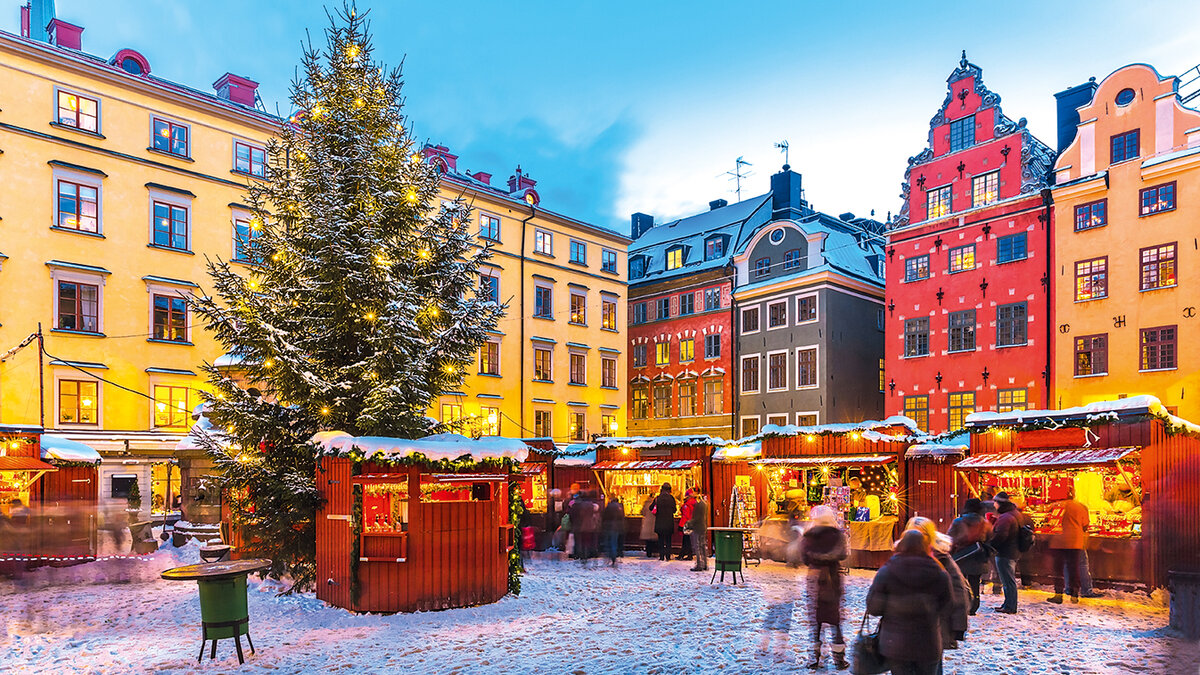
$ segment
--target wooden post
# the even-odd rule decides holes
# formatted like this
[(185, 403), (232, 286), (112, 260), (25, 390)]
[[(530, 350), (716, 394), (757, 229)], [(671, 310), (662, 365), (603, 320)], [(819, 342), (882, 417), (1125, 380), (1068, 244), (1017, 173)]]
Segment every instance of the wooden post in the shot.
[(955, 471), (962, 479), (974, 496), (976, 498), (981, 498), (981, 494), (962, 471)]

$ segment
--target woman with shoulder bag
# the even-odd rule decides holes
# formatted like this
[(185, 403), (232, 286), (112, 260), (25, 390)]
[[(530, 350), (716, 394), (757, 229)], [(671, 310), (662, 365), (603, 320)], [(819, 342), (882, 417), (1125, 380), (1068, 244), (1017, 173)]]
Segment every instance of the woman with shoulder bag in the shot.
[(982, 577), (987, 573), (993, 552), (987, 543), (991, 537), (992, 525), (985, 517), (985, 507), (980, 499), (972, 498), (966, 500), (963, 513), (952, 522), (948, 533), (952, 541), (950, 553), (966, 578), (970, 589), (971, 597), (968, 615), (976, 614), (980, 605), (980, 585)]
[(951, 578), (939, 562), (931, 556), (925, 533), (918, 530), (906, 530), (896, 545), (895, 553), (877, 573), (867, 594), (867, 613), (881, 617), (878, 633), (878, 651), (886, 659), (892, 675), (937, 675), (943, 648), (942, 622), (952, 602)]

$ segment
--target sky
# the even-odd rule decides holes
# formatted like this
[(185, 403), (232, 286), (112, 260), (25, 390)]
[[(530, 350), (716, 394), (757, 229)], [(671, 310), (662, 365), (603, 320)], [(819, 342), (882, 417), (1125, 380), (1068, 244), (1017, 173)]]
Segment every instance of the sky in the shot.
[[(734, 161), (743, 156), (742, 199), (764, 193), (785, 159), (775, 144), (787, 140), (791, 167), (802, 174), (806, 197), (819, 211), (885, 217), (900, 207), (899, 192), (907, 160), (926, 146), (929, 120), (944, 99), (947, 79), (965, 49), (1012, 120), (1026, 117), (1033, 134), (1055, 145), (1055, 93), (1133, 62), (1149, 63), (1165, 75), (1180, 75), (1200, 63), (1200, 2), (1121, 1), (961, 3), (935, 6), (893, 2), (730, 1), (563, 1), (559, 0), (419, 2), (408, 0), (359, 0), (358, 11), (369, 10), (378, 61), (405, 66), (407, 112), (418, 139), (445, 145), (460, 157), (458, 168), (492, 173), (501, 185), (518, 165), (537, 182), (543, 208), (626, 233), (632, 211), (648, 212), (660, 222), (704, 211), (712, 199), (735, 201)], [(154, 74), (204, 90), (227, 70), (260, 81), (260, 94), (269, 111), (291, 112), (288, 91), (307, 34), (319, 43), (328, 21), (324, 4), (305, 0), (57, 0), (57, 17), (84, 27), (83, 50), (107, 57), (127, 46), (146, 55)], [(0, 29), (17, 32), (19, 0), (0, 0)]]

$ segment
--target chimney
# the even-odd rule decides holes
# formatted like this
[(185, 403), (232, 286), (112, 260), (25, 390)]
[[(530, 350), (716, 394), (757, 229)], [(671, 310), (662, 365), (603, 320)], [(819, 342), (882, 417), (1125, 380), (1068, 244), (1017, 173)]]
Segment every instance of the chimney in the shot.
[(717, 200), (710, 201), (709, 204), (710, 212), (724, 207), (728, 205), (727, 200), (723, 199), (715, 199)]
[(444, 173), (457, 173), (456, 165), (458, 156), (451, 153), (446, 146), (438, 145), (430, 145), (426, 144), (423, 148), (421, 152), (424, 158)]
[(51, 21), (55, 19), (55, 12), (53, 0), (32, 0), (21, 8), (21, 33), (23, 37), (42, 42), (50, 42), (50, 37), (48, 27)]
[(255, 107), (256, 91), (259, 83), (244, 77), (229, 73), (225, 73), (213, 85), (218, 97), (244, 106)]
[(650, 215), (638, 212), (632, 214), (631, 219), (632, 223), (631, 232), (632, 238), (636, 240), (654, 226), (654, 217)]
[(50, 43), (60, 47), (76, 50), (81, 50), (81, 39), (83, 28), (55, 18), (49, 22), (47, 29)]
[(1088, 82), (1073, 87), (1055, 94), (1057, 115), (1057, 152), (1061, 153), (1074, 141), (1080, 119), (1077, 109), (1091, 101), (1097, 88), (1095, 77), (1091, 77)]
[(536, 185), (537, 181), (530, 178), (527, 174), (523, 174), (520, 165), (518, 165), (514, 175), (510, 176), (508, 180), (508, 189), (510, 194), (521, 192), (527, 189), (532, 188)]
[(490, 185), (490, 181), (492, 176), (488, 173), (480, 171), (472, 175), (473, 178), (478, 181), (487, 185)]
[(770, 179), (770, 184), (772, 195), (772, 219), (800, 218), (804, 215), (807, 205), (804, 201), (801, 186), (801, 175), (791, 170), (789, 165), (785, 164), (780, 172), (772, 175)]

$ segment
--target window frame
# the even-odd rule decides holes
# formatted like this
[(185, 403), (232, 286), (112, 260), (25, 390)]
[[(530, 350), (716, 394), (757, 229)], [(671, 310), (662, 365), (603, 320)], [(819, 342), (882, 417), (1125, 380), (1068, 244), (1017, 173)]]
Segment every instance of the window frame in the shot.
[[(950, 215), (953, 211), (952, 185), (949, 184), (941, 186), (935, 187), (926, 190), (926, 219), (941, 218)], [(938, 208), (934, 208), (936, 203)]]
[[(976, 247), (974, 243), (970, 243), (948, 249), (948, 261), (947, 274), (953, 274), (976, 270), (977, 264)], [(966, 255), (961, 254), (969, 248), (969, 255), (970, 265), (966, 266)], [(958, 263), (956, 267), (956, 252), (958, 255)]]
[[(151, 288), (149, 293), (151, 317), (150, 325), (152, 341), (169, 342), (183, 344), (191, 344), (191, 327), (189, 321), (189, 310), (186, 299), (177, 292), (173, 294), (162, 289)], [(170, 335), (172, 328), (172, 320), (177, 316), (176, 308), (177, 302), (182, 308), (182, 340), (169, 337), (160, 337), (159, 312), (158, 302), (160, 298), (167, 301), (166, 314), (165, 335)]]
[[(160, 382), (152, 384), (151, 429), (186, 429), (191, 427), (192, 399), (191, 393), (193, 389), (189, 386), (172, 382)], [(174, 397), (173, 392), (180, 389), (184, 390), (186, 397), (184, 407), (173, 407)], [(159, 398), (159, 389), (167, 390), (167, 398), (165, 403)], [(166, 413), (167, 424), (159, 424), (159, 415)], [(160, 409), (159, 405), (166, 406)], [(173, 424), (176, 420), (179, 424)]]
[(643, 383), (630, 387), (630, 414), (633, 419), (649, 419), (649, 413), (650, 409), (649, 400), (649, 383)]
[[(1013, 234), (997, 237), (996, 264), (1006, 264), (1029, 259), (1028, 240), (1027, 232), (1018, 232)], [(1002, 242), (1015, 242), (1022, 241), (1022, 255), (1019, 257), (1010, 257), (1006, 259), (1002, 258), (1001, 252)], [(1009, 253), (1012, 254), (1013, 249), (1010, 245)]]
[(642, 301), (633, 303), (631, 312), (630, 321), (631, 325), (640, 325), (648, 322), (648, 301)]
[[(948, 122), (948, 153), (952, 153), (967, 149), (976, 145), (976, 124), (975, 115), (971, 114)], [(960, 140), (956, 147), (955, 141), (956, 134)]]
[[(903, 396), (903, 414), (916, 422), (918, 428), (924, 431), (929, 431), (929, 396), (925, 394)], [(918, 408), (914, 405), (910, 405), (910, 402), (915, 403), (923, 403), (923, 407)]]
[[(977, 396), (974, 390), (949, 392), (947, 397), (948, 431), (953, 432), (961, 430), (965, 425), (965, 420), (968, 415), (976, 411)], [(964, 402), (969, 398), (969, 405)], [(958, 396), (958, 402), (955, 401)]]
[[(783, 350), (773, 350), (766, 353), (766, 392), (771, 393), (789, 390), (790, 376), (790, 349)], [(778, 357), (782, 357), (782, 364), (777, 363)], [(777, 373), (782, 377), (776, 377)]]
[(485, 339), (480, 347), (479, 358), (479, 367), (478, 374), (488, 376), (501, 376), (500, 367), (500, 341), (492, 339)]
[(695, 314), (695, 292), (687, 292), (679, 294), (679, 316), (685, 316)]
[[(1178, 196), (1177, 181), (1170, 181), (1165, 183), (1150, 186), (1140, 189), (1138, 193), (1138, 213), (1139, 217), (1147, 217), (1173, 211), (1177, 209)], [(1151, 193), (1161, 202), (1161, 198), (1160, 193), (1168, 189), (1170, 192), (1170, 205), (1166, 207), (1154, 207), (1148, 210), (1146, 199)]]
[[(478, 297), (482, 301), (500, 304), (500, 285), (501, 277), (490, 270), (481, 270), (479, 274), (480, 281)], [(485, 294), (484, 289), (487, 289)]]
[[(1143, 248), (1139, 250), (1139, 291), (1144, 292), (1178, 287), (1178, 242), (1171, 242)], [(1161, 283), (1163, 276), (1163, 263), (1170, 261), (1170, 276), (1172, 283), (1166, 284)], [(1152, 264), (1157, 285), (1147, 286), (1147, 271)], [(1155, 259), (1147, 262), (1146, 258), (1147, 252), (1155, 252)], [(1163, 257), (1162, 253), (1166, 249), (1170, 249), (1170, 258)]]
[(587, 436), (586, 421), (586, 413), (574, 410), (568, 410), (568, 435), (571, 441), (585, 441)]
[(617, 274), (619, 261), (617, 252), (611, 249), (601, 248), (601, 272)]
[[(260, 246), (259, 239), (262, 235), (263, 227), (253, 225), (257, 216), (242, 210), (238, 209), (233, 211), (231, 218), (233, 227), (233, 246), (231, 261), (249, 265), (262, 265), (261, 251), (254, 253)], [(242, 231), (244, 225), (245, 234), (244, 238)]]
[[(947, 313), (947, 345), (948, 353), (967, 353), (977, 351), (978, 347), (978, 320), (976, 308), (971, 308)], [(970, 316), (969, 325), (965, 323), (955, 326), (955, 318)], [(967, 344), (966, 335), (969, 331), (969, 347), (965, 346)], [(960, 347), (956, 348), (956, 335)]]
[[(818, 322), (820, 320), (819, 309), (819, 293), (811, 293), (796, 297), (796, 319), (795, 326)], [(805, 318), (805, 313), (803, 305), (806, 300), (811, 300), (811, 318)]]
[[(808, 390), (820, 388), (820, 349), (818, 344), (802, 346), (795, 348), (796, 364), (796, 379), (795, 390)], [(807, 383), (802, 375), (805, 363), (801, 353), (809, 353), (810, 351), (812, 355), (811, 360), (811, 383)]]
[(647, 366), (648, 362), (648, 343), (637, 344), (632, 345), (630, 359), (631, 363), (631, 367), (638, 368), (643, 368)]
[[(535, 284), (534, 289), (534, 309), (533, 318), (549, 320), (554, 320), (553, 286), (542, 284)], [(545, 302), (540, 302), (540, 298), (545, 298)]]
[(678, 350), (680, 363), (687, 363), (695, 360), (695, 337), (680, 337)]
[(617, 388), (617, 358), (608, 356), (601, 356), (601, 388)]
[[(1179, 361), (1178, 342), (1179, 331), (1177, 325), (1170, 325), (1139, 329), (1139, 372), (1155, 372), (1177, 370)], [(1156, 350), (1154, 363), (1150, 363), (1147, 358), (1147, 335), (1152, 332), (1158, 333), (1155, 340), (1149, 344), (1154, 346)], [(1161, 365), (1164, 361), (1162, 351), (1166, 345), (1170, 345), (1170, 365)], [(1162, 331), (1171, 331), (1171, 336), (1169, 340), (1160, 339)]]
[[(698, 390), (696, 378), (681, 379), (678, 383), (678, 392), (677, 396), (678, 404), (678, 417), (691, 417), (696, 415), (696, 407)], [(685, 387), (690, 388), (690, 396), (685, 392)], [(690, 405), (688, 402), (690, 398)]]
[(760, 257), (754, 261), (752, 272), (752, 276), (756, 279), (769, 276), (771, 269), (770, 256), (766, 257)]
[[(904, 320), (903, 344), (904, 348), (904, 358), (919, 358), (931, 355), (930, 334), (930, 316), (914, 317)], [(920, 351), (921, 341), (923, 335), (924, 352)], [(920, 328), (923, 321), (923, 330)]]
[[(501, 228), (502, 222), (499, 216), (489, 212), (479, 211), (479, 237), (490, 242), (501, 243)], [(488, 224), (485, 228), (485, 222)]]
[(705, 261), (715, 260), (724, 256), (724, 238), (721, 236), (715, 236), (705, 239)]
[(535, 228), (534, 233), (534, 243), (533, 252), (537, 254), (546, 256), (553, 257), (553, 233), (547, 230)]
[(671, 271), (682, 268), (684, 261), (684, 248), (681, 246), (675, 246), (668, 249), (665, 256), (665, 269)]
[[(1075, 336), (1072, 341), (1073, 365), (1072, 370), (1074, 378), (1081, 378), (1102, 376), (1108, 374), (1108, 334), (1104, 333)], [(1088, 355), (1088, 372), (1082, 372), (1080, 357), (1084, 354)]]
[[(550, 347), (534, 345), (533, 349), (534, 363), (534, 375), (533, 380), (537, 382), (553, 382), (553, 351)], [(544, 359), (544, 363), (538, 362)]]
[[(702, 414), (707, 415), (717, 415), (724, 414), (724, 393), (723, 380), (718, 377), (701, 378), (703, 383)], [(710, 405), (710, 397), (715, 396), (716, 407)], [(715, 391), (710, 391), (710, 385), (714, 385)]]
[(661, 367), (670, 365), (671, 341), (655, 341), (655, 362), (656, 367)]
[[(101, 300), (103, 284), (94, 281), (71, 278), (53, 279), (52, 283), (54, 296), (54, 330), (94, 335), (102, 335), (101, 320), (102, 305)], [(70, 285), (75, 287), (74, 312), (67, 315), (62, 314), (62, 300), (61, 293), (63, 285)], [(89, 288), (95, 290), (95, 315), (90, 317), (84, 313), (84, 301), (82, 289)], [(62, 316), (70, 316), (75, 318), (76, 328), (66, 328), (61, 326)], [(95, 330), (88, 330), (80, 326), (85, 326), (89, 317), (95, 323)]]
[(579, 265), (587, 266), (587, 243), (577, 239), (571, 238), (569, 241), (569, 262)]
[(568, 355), (569, 357), (569, 371), (568, 384), (575, 385), (587, 385), (587, 357), (586, 353), (578, 351), (570, 351)]
[[(84, 180), (82, 175), (72, 172), (56, 173), (53, 180), (54, 194), (54, 221), (51, 229), (89, 235), (103, 235), (101, 216), (102, 207), (101, 198), (101, 182), (94, 180)], [(74, 217), (77, 226), (73, 227), (62, 224), (64, 212), (61, 208), (63, 204), (62, 189), (64, 184), (74, 187), (74, 197), (75, 211), (69, 214)], [(95, 215), (91, 217), (94, 222), (94, 230), (85, 229), (80, 226), (82, 219), (86, 217), (83, 213), (83, 207), (86, 202), (80, 191), (85, 188), (94, 191), (94, 204)]]
[[(233, 165), (232, 172), (239, 175), (247, 176), (263, 180), (266, 180), (267, 162), (266, 148), (243, 139), (233, 138)], [(247, 170), (240, 169), (238, 165), (240, 160), (238, 154), (239, 146), (247, 149), (247, 160), (249, 167)], [(261, 173), (254, 173), (255, 164), (254, 157), (255, 150), (262, 154), (262, 158), (259, 164), (261, 168)]]
[[(740, 417), (739, 422), (739, 427), (742, 438), (758, 434), (761, 429), (761, 416), (757, 415), (745, 415)], [(747, 422), (753, 422), (753, 428), (747, 431)]]
[(587, 326), (587, 297), (586, 292), (571, 289), (569, 296), (569, 307), (568, 322), (570, 325), (583, 326)]
[[(762, 372), (761, 365), (762, 355), (758, 354), (740, 356), (739, 362), (739, 375), (740, 393), (745, 394), (756, 394), (762, 392)], [(753, 389), (747, 388), (747, 374), (752, 372), (754, 382)], [(747, 362), (752, 362), (752, 366), (747, 369)]]
[[(996, 306), (995, 323), (996, 327), (995, 344), (996, 348), (1028, 346), (1028, 304), (1025, 300), (1020, 302), (1000, 304)], [(1020, 318), (1013, 316), (1002, 318), (1001, 314), (1004, 310), (1021, 307), (1021, 314)], [(1006, 342), (1001, 339), (1009, 321), (1014, 329), (1008, 331), (1015, 340), (1011, 342)], [(1018, 331), (1020, 335), (1020, 341), (1015, 341)], [(1019, 326), (1019, 331), (1015, 330)]]
[[(1000, 169), (991, 171), (971, 177), (971, 198), (972, 208), (976, 208), (993, 204), (999, 202), (999, 181)], [(979, 185), (980, 180), (983, 184), (984, 201), (979, 199), (980, 192)], [(992, 183), (990, 192), (991, 198), (986, 200), (989, 188), (988, 183)]]
[[(1075, 273), (1074, 302), (1090, 302), (1107, 298), (1108, 279), (1107, 270), (1108, 255), (1099, 257), (1075, 261), (1074, 266)], [(1082, 291), (1084, 281), (1087, 281), (1087, 286), (1091, 290), (1085, 298)], [(1087, 266), (1086, 270), (1081, 270), (1081, 266)], [(1101, 289), (1096, 292), (1097, 285)], [(1099, 269), (1095, 266), (1099, 263)]]
[(552, 438), (552, 411), (541, 409), (534, 409), (534, 415), (535, 435), (540, 438)]
[[(1018, 410), (1029, 410), (1028, 390), (1025, 388), (1012, 388), (1010, 389), (999, 389), (997, 392), (997, 411), (1002, 413)], [(1016, 392), (1020, 392), (1020, 396), (1019, 409), (1017, 406), (1018, 402), (1014, 401)], [(1005, 396), (1007, 393), (1010, 398), (1009, 402), (1005, 402)]]
[[(932, 277), (932, 268), (929, 254), (922, 254), (904, 258), (904, 282), (909, 283), (926, 280)], [(924, 264), (925, 276), (920, 276), (922, 260)]]
[[(789, 322), (788, 311), (790, 303), (786, 298), (778, 301), (771, 301), (766, 303), (767, 314), (768, 316), (767, 330), (771, 330), (789, 327)], [(773, 316), (772, 311), (782, 307), (782, 314), (777, 316)], [(775, 319), (780, 319), (776, 324)]]
[(673, 410), (672, 401), (672, 383), (668, 381), (662, 382), (651, 383), (650, 389), (651, 407), (653, 413), (654, 419), (668, 419), (672, 417)]
[[(722, 305), (721, 300), (721, 290), (719, 286), (714, 288), (708, 288), (704, 290), (704, 311), (712, 311), (721, 309)], [(715, 298), (715, 305), (710, 305), (710, 298)]]
[[(705, 341), (704, 345), (705, 353), (704, 359), (713, 359), (720, 358), (722, 350), (721, 347), (720, 333), (705, 334)], [(710, 349), (710, 341), (716, 344), (715, 352)]]
[[(1075, 232), (1080, 232), (1107, 226), (1107, 198), (1076, 205), (1073, 210), (1074, 214), (1073, 228)], [(1081, 222), (1087, 222), (1085, 226), (1081, 226)], [(1099, 216), (1096, 215), (1099, 210)]]
[[(52, 100), (52, 120), (55, 125), (68, 128), (72, 130), (96, 136), (102, 136), (102, 100), (98, 95), (82, 94), (77, 90), (56, 86), (54, 90), (54, 96)], [(90, 101), (95, 104), (95, 130), (87, 129), (78, 124), (80, 118), (83, 113), (81, 104), (83, 100)], [(60, 100), (63, 95), (76, 97), (76, 106), (74, 118), (77, 123), (73, 124), (63, 122), (61, 112), (63, 110)]]
[(799, 269), (805, 267), (804, 263), (806, 256), (802, 255), (799, 248), (787, 250), (784, 255), (783, 266), (784, 271)]
[(601, 330), (614, 331), (618, 331), (617, 320), (618, 302), (614, 299), (606, 298), (602, 294), (601, 301)]
[[(739, 316), (740, 335), (749, 335), (761, 332), (761, 318), (760, 305), (755, 305), (751, 307), (740, 308)], [(752, 312), (755, 318), (753, 330), (747, 330), (746, 316)]]
[[(1137, 128), (1116, 134), (1110, 135), (1110, 165), (1138, 158), (1141, 156), (1140, 151), (1140, 128)], [(1122, 157), (1118, 160), (1116, 149), (1118, 141), (1122, 143)], [(1133, 150), (1133, 154), (1127, 154), (1129, 150), (1129, 140), (1132, 136), (1134, 146)]]
[(655, 298), (655, 320), (662, 320), (670, 318), (670, 296)]
[[(69, 377), (60, 377), (55, 379), (55, 417), (57, 426), (94, 428), (101, 426), (101, 381), (94, 379), (79, 379), (73, 375)], [(73, 409), (75, 416), (75, 421), (66, 421), (62, 419), (64, 394), (63, 387), (64, 383), (75, 385), (75, 405)], [(83, 385), (90, 385), (95, 389), (92, 398), (94, 404), (90, 407), (94, 421), (90, 422), (79, 421), (82, 417), (83, 408), (82, 402), (87, 395), (81, 391)]]
[[(150, 117), (150, 143), (148, 149), (153, 152), (183, 159), (191, 159), (192, 140), (191, 125), (163, 115), (152, 113)], [(184, 141), (185, 153), (179, 153), (169, 149), (173, 145), (175, 128), (181, 128), (186, 132)], [(158, 137), (164, 137), (168, 139), (168, 148), (164, 149), (156, 147)], [(156, 123), (165, 124), (169, 134), (164, 136), (156, 131)]]

